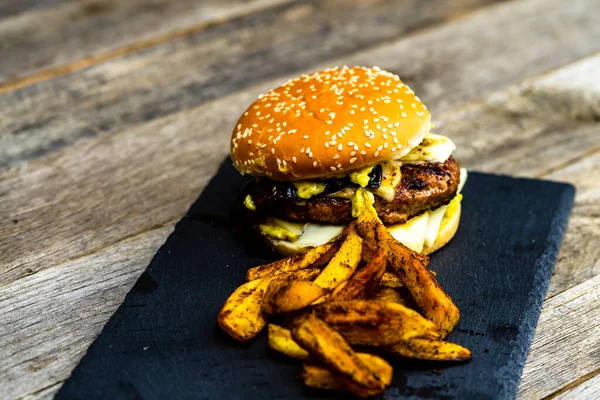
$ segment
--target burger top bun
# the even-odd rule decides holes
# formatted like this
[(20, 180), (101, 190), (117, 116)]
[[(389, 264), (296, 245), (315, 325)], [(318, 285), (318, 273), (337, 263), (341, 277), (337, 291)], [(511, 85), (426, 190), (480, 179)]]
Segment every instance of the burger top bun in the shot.
[(243, 113), (233, 132), (231, 142), (231, 156), (235, 167), (244, 175), (262, 176), (281, 181), (294, 181), (342, 175), (349, 171), (381, 162), (400, 158), (421, 142), (424, 136), (430, 130), (430, 114), (417, 96), (396, 75), (378, 68), (352, 67), (330, 69), (299, 77), (261, 96)]

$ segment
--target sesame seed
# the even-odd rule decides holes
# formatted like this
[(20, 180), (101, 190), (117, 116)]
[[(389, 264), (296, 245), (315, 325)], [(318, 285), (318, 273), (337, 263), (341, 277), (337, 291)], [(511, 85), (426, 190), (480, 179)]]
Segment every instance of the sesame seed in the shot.
[(363, 150), (359, 153), (362, 155), (366, 155), (368, 153), (364, 150)]
[(376, 159), (379, 155), (379, 151), (377, 151), (374, 153), (374, 157), (376, 157)]
[(274, 154), (275, 154), (275, 149), (273, 148), (271, 148), (271, 153)]
[(297, 163), (297, 159), (294, 155), (292, 158), (293, 163)]
[(341, 151), (343, 148), (342, 144), (340, 143), (338, 146), (338, 150)]
[(350, 164), (354, 164), (352, 163), (356, 162), (357, 158), (354, 157), (349, 160)]
[(315, 167), (316, 169), (317, 165), (317, 161), (313, 161), (313, 167)]
[(340, 156), (339, 154), (335, 154), (333, 157), (334, 160), (338, 159)]
[(305, 139), (309, 139), (309, 136), (308, 135), (304, 135), (303, 138)]
[(331, 171), (336, 171), (336, 167), (332, 166), (330, 168)]
[(365, 146), (368, 148), (372, 147), (371, 146), (371, 144), (367, 142), (366, 141)]
[(404, 112), (402, 112), (401, 115), (404, 119), (405, 118), (407, 117), (407, 114)]

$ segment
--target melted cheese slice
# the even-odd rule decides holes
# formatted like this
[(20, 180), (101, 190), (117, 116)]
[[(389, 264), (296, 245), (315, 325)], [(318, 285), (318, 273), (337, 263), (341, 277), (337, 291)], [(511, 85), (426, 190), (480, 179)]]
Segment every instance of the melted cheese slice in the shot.
[(410, 151), (407, 155), (404, 156), (399, 160), (404, 163), (416, 163), (428, 161), (429, 162), (445, 162), (456, 148), (456, 146), (452, 140), (445, 136), (435, 134), (430, 132), (425, 137), (421, 143)]
[(400, 224), (387, 226), (388, 230), (395, 239), (414, 251), (421, 252), (423, 249), (426, 238), (430, 213), (426, 212), (418, 216), (413, 218), (404, 224)]
[[(453, 213), (457, 211), (457, 204), (460, 203), (462, 196), (460, 193), (467, 179), (467, 169), (461, 168), (460, 181), (457, 195), (449, 204), (427, 212), (410, 220), (404, 224), (391, 225), (387, 227), (391, 234), (399, 241), (408, 247), (415, 251), (421, 252), (425, 246), (431, 247), (435, 241), (442, 226), (445, 220), (451, 219)], [(303, 223), (291, 222), (275, 218), (271, 218), (265, 223), (274, 227), (289, 230), (293, 235), (297, 235), (298, 239), (294, 243), (301, 247), (315, 247), (330, 241), (340, 234), (346, 226), (341, 226), (311, 223)]]

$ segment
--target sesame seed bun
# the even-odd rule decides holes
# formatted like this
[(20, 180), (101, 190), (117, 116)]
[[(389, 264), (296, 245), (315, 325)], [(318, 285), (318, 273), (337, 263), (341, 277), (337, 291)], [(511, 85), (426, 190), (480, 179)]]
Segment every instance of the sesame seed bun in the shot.
[(395, 75), (377, 68), (353, 67), (343, 67), (321, 71), (292, 80), (260, 97), (244, 112), (233, 131), (231, 143), (231, 157), (235, 167), (244, 175), (263, 176), (276, 180), (289, 181), (324, 178), (389, 160), (401, 158), (420, 143), (430, 128), (430, 114), (415, 93)]

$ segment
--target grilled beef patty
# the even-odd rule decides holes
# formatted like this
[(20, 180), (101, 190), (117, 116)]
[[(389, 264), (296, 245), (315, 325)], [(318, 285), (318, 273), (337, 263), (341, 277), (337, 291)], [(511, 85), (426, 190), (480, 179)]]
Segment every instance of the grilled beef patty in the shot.
[[(401, 166), (401, 183), (396, 187), (394, 201), (388, 202), (375, 195), (375, 207), (380, 218), (386, 224), (394, 224), (405, 223), (410, 219), (428, 210), (437, 208), (448, 203), (456, 194), (459, 183), (460, 173), (459, 166), (451, 156), (445, 163), (429, 162), (417, 164), (406, 164)], [(297, 198), (295, 187), (291, 184), (264, 180), (259, 182), (253, 179), (246, 186), (241, 195), (239, 205), (249, 193), (257, 210), (253, 211), (245, 210), (244, 213), (253, 220), (260, 220), (270, 216), (292, 221), (315, 222), (339, 225), (347, 224), (354, 219), (351, 214), (352, 205), (350, 199), (316, 195), (307, 200)]]

